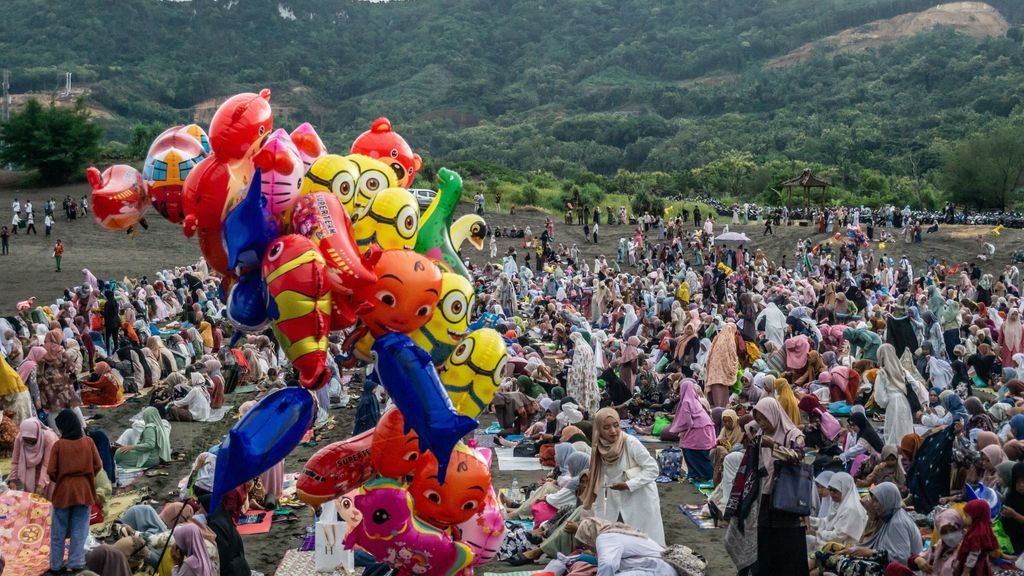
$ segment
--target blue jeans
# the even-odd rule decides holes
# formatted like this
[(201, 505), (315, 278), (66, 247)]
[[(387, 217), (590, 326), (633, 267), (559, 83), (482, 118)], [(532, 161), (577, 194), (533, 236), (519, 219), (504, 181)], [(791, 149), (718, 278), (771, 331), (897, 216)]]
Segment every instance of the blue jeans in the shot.
[(86, 565), (84, 548), (89, 532), (90, 506), (79, 505), (66, 508), (53, 507), (50, 546), (50, 570), (59, 571), (63, 566), (65, 541), (69, 536), (71, 540), (67, 566), (73, 569), (83, 569)]

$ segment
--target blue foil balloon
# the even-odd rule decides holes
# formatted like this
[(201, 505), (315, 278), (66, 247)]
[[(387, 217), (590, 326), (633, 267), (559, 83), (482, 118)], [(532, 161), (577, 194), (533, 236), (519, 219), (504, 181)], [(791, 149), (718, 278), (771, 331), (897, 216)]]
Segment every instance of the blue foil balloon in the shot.
[(263, 278), (261, 271), (257, 268), (242, 275), (232, 287), (227, 302), (227, 315), (230, 322), (241, 331), (248, 333), (260, 333), (269, 326), (271, 320), (268, 314), (268, 301), (269, 297), (266, 284)]
[(474, 419), (457, 413), (435, 369), (430, 355), (404, 334), (388, 333), (376, 339), (372, 347), (376, 357), (376, 371), (381, 382), (402, 414), (405, 422), (405, 431), (415, 430), (419, 438), (421, 451), (429, 449), (438, 461), (438, 478), (444, 479), (452, 451), (462, 437), (477, 427), (478, 422)]
[(212, 513), (220, 503), (225, 494), (269, 469), (288, 455), (299, 443), (313, 422), (315, 413), (313, 397), (309, 391), (296, 387), (289, 387), (275, 391), (262, 399), (242, 417), (229, 432), (218, 453), (211, 501)]
[(228, 257), (228, 266), (240, 276), (253, 269), (259, 271), (266, 249), (279, 234), (278, 224), (265, 208), (265, 199), (261, 193), (261, 171), (257, 169), (246, 195), (228, 214), (224, 220), (222, 233)]

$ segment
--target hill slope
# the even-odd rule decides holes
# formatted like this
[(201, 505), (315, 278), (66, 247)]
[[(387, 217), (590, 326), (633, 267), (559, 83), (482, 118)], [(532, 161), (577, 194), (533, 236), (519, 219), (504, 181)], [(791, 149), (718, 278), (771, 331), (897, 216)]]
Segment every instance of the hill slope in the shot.
[(855, 28), (848, 29), (818, 41), (806, 44), (780, 58), (769, 61), (768, 66), (785, 66), (806, 60), (815, 49), (823, 49), (829, 52), (848, 52), (873, 48), (931, 30), (937, 26), (947, 27), (978, 37), (1002, 37), (1009, 31), (1009, 24), (999, 11), (985, 2), (953, 2), (933, 7), (921, 12), (913, 12), (874, 22)]
[[(842, 53), (830, 58), (813, 49), (792, 66), (767, 70), (764, 65), (822, 39), (940, 5), (935, 0), (612, 0), (412, 0), (384, 3), (330, 0), (198, 0), (179, 2), (140, 0), (116, 5), (96, 0), (55, 5), (34, 0), (6, 0), (0, 26), (0, 62), (11, 71), (14, 92), (55, 90), (67, 69), (88, 87), (91, 103), (114, 116), (107, 123), (113, 138), (125, 139), (131, 122), (154, 121), (164, 124), (208, 116), (217, 101), (234, 92), (271, 86), (281, 125), (313, 120), (330, 146), (341, 147), (384, 113), (426, 158), (483, 159), (522, 169), (542, 168), (568, 175), (583, 168), (607, 174), (620, 169), (677, 170), (701, 165), (730, 149), (750, 150), (758, 159), (795, 159), (841, 166), (849, 175), (864, 167), (888, 171), (902, 152), (956, 139), (1013, 115), (1021, 103), (1024, 67), (1019, 28), (1003, 36), (981, 38), (926, 24), (950, 24), (940, 19), (906, 27), (917, 34), (875, 51)], [(1010, 24), (1024, 23), (1024, 4), (1016, 0), (990, 0)]]

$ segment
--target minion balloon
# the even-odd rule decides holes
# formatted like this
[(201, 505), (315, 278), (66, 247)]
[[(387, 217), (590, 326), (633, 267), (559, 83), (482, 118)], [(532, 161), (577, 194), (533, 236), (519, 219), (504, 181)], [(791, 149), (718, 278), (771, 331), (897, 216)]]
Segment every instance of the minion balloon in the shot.
[(353, 162), (359, 173), (356, 183), (356, 193), (354, 199), (354, 204), (356, 211), (366, 205), (375, 194), (381, 190), (398, 186), (398, 179), (393, 170), (386, 163), (368, 156), (357, 154), (352, 154), (346, 157)]
[(415, 246), (420, 217), (418, 204), (414, 196), (405, 188), (386, 188), (379, 191), (361, 208), (357, 212), (354, 218), (353, 233), (359, 252), (366, 252), (374, 243), (384, 249), (410, 249)]
[(450, 355), (456, 346), (462, 342), (468, 331), (469, 312), (472, 308), (475, 295), (472, 283), (465, 278), (452, 272), (444, 271), (442, 275), (441, 299), (430, 320), (416, 331), (408, 334), (414, 342), (430, 354), (435, 366), (441, 366)]
[(316, 159), (309, 168), (303, 181), (300, 197), (318, 191), (329, 192), (335, 195), (350, 216), (355, 213), (355, 203), (356, 186), (360, 175), (358, 166), (348, 158), (333, 154), (329, 154)]
[(506, 343), (498, 332), (489, 328), (483, 328), (470, 333), (463, 342), (457, 346), (440, 370), (440, 377), (457, 412), (463, 415), (475, 418), (487, 408), (496, 393), (506, 366), (508, 358)]

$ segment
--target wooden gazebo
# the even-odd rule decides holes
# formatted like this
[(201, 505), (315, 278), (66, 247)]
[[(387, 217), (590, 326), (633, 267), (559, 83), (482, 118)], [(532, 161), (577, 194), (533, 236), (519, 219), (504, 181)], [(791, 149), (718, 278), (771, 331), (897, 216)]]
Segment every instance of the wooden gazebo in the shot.
[(800, 176), (787, 180), (781, 183), (781, 187), (788, 189), (788, 198), (787, 205), (792, 204), (792, 191), (794, 187), (801, 187), (804, 192), (804, 207), (807, 208), (810, 203), (810, 190), (816, 188), (820, 188), (824, 191), (831, 185), (830, 182), (820, 179), (813, 174), (810, 169), (805, 169)]

